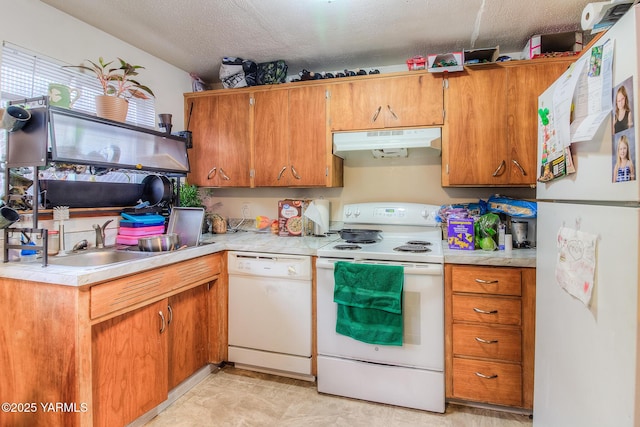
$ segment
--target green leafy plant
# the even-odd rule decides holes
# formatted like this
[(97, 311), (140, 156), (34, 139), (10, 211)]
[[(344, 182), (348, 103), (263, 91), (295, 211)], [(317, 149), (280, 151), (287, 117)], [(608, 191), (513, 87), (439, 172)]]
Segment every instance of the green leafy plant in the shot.
[(180, 206), (185, 207), (202, 207), (202, 202), (198, 188), (196, 185), (191, 185), (186, 183), (180, 187)]
[(94, 73), (99, 81), (102, 87), (104, 95), (127, 99), (133, 98), (148, 99), (155, 96), (152, 90), (148, 87), (142, 84), (133, 78), (138, 75), (138, 70), (145, 68), (138, 65), (132, 65), (119, 57), (120, 67), (111, 67), (114, 61), (105, 62), (101, 56), (97, 63), (89, 60), (86, 60), (92, 65), (64, 66), (70, 68), (75, 68)]

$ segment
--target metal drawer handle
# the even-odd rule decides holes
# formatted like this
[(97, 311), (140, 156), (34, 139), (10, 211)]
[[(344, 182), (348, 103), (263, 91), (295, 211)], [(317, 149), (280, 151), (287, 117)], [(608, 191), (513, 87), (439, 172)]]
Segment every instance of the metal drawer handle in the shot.
[(230, 180), (230, 177), (226, 175), (226, 174), (222, 168), (220, 168), (220, 172), (222, 176), (223, 179), (226, 180)]
[(521, 166), (517, 160), (513, 159), (512, 160), (512, 161), (515, 165), (520, 171), (523, 176), (527, 176), (527, 174), (523, 167)]
[(498, 377), (498, 375), (497, 374), (489, 375), (485, 375), (479, 372), (475, 372), (475, 376), (476, 375), (479, 377), (487, 379), (494, 379)]
[(291, 171), (294, 177), (295, 178), (299, 180), (301, 179), (301, 177), (297, 172), (293, 165), (291, 167)]
[(497, 314), (498, 312), (498, 310), (494, 310), (488, 311), (483, 310), (476, 307), (473, 308), (473, 309), (476, 313), (485, 314)]
[(503, 159), (502, 161), (495, 171), (493, 172), (492, 176), (495, 177), (501, 175), (499, 172), (507, 165)]
[(167, 322), (167, 325), (170, 325), (173, 319), (173, 311), (171, 306), (169, 305), (167, 306), (169, 317), (169, 318)]
[(475, 337), (475, 340), (481, 343), (486, 344), (497, 344), (498, 342), (498, 340), (486, 340), (479, 337)]
[(390, 106), (391, 105), (387, 105), (387, 108), (388, 110), (391, 114), (395, 120), (398, 120), (398, 117), (397, 116)]
[(474, 280), (478, 283), (485, 284), (497, 284), (498, 282), (498, 280), (490, 280), (476, 279)]
[(161, 319), (161, 325), (159, 333), (160, 332), (161, 335), (165, 330), (165, 326), (166, 324), (164, 315), (162, 311), (159, 311), (158, 313)]
[(373, 116), (372, 118), (372, 122), (375, 122), (376, 121), (381, 110), (382, 106), (379, 106), (377, 110)]
[(214, 167), (208, 172), (207, 179), (211, 179), (215, 176), (217, 171), (217, 167), (214, 166)]
[(278, 182), (281, 178), (282, 178), (283, 174), (286, 170), (287, 166), (284, 166), (279, 173), (277, 177)]

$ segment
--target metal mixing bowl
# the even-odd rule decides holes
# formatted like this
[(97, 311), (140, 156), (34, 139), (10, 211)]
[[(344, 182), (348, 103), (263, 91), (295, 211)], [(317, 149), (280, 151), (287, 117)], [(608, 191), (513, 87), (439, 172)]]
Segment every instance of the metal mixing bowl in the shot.
[(170, 251), (178, 249), (180, 246), (180, 238), (179, 234), (173, 233), (142, 237), (138, 239), (138, 246), (141, 251), (148, 252), (155, 252)]

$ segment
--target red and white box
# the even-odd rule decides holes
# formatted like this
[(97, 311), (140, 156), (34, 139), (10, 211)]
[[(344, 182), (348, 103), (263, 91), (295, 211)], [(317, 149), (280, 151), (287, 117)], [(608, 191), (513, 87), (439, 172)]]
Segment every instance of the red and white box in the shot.
[(546, 53), (579, 52), (583, 49), (583, 32), (565, 32), (563, 33), (545, 34), (532, 36), (527, 42), (522, 55), (524, 59), (531, 59)]

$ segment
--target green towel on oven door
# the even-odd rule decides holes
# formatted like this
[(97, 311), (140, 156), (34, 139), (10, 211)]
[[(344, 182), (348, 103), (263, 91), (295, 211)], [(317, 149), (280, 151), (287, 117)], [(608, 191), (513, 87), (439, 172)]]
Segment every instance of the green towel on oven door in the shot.
[(372, 344), (401, 346), (403, 341), (402, 295), (404, 277), (404, 268), (400, 266), (352, 263), (339, 261), (335, 263), (334, 272), (334, 300), (337, 304), (337, 311), (336, 332), (364, 342)]

